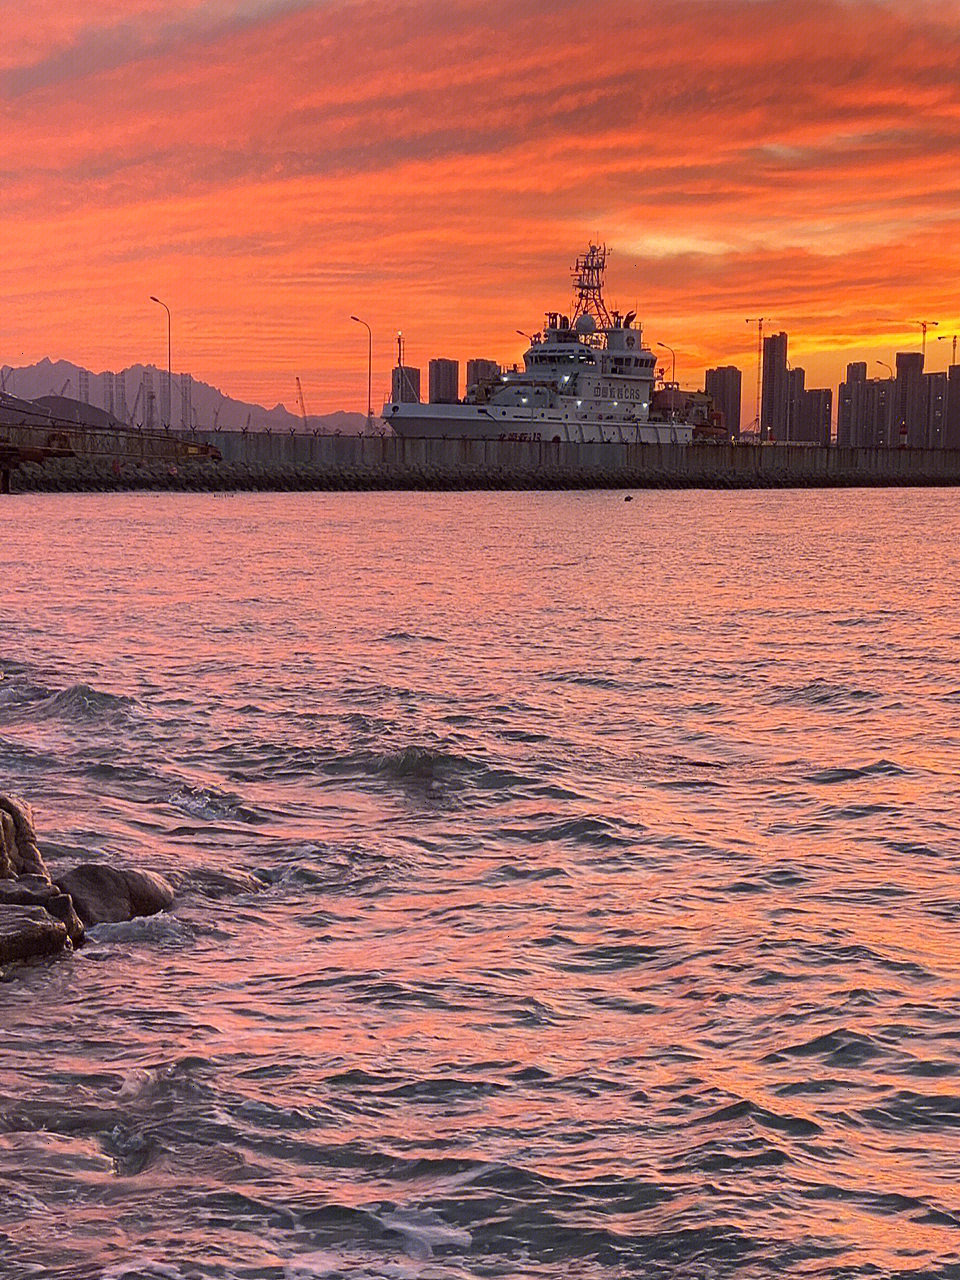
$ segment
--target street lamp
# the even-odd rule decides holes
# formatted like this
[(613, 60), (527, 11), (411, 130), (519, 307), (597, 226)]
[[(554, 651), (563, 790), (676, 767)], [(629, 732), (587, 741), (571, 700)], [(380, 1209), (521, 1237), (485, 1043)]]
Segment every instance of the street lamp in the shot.
[(367, 329), (368, 335), (368, 394), (367, 417), (367, 425), (369, 430), (372, 419), (372, 331), (369, 324), (355, 315), (351, 315), (349, 319), (362, 325)]
[(938, 336), (937, 341), (952, 340), (952, 365), (956, 365), (957, 359), (957, 345), (958, 337), (957, 333), (952, 335), (944, 335)]
[(667, 350), (671, 353), (672, 360), (671, 383), (672, 387), (671, 400), (671, 420), (674, 420), (676, 416), (676, 397), (677, 393), (676, 376), (676, 355), (674, 349), (667, 344), (661, 342), (657, 342), (657, 346), (661, 347)]
[(157, 297), (151, 295), (149, 299), (162, 306), (167, 314), (168, 344), (167, 381), (167, 426), (169, 430), (172, 426), (171, 418), (172, 412), (171, 375), (171, 330), (172, 326), (171, 315), (169, 307)]
[(657, 342), (657, 346), (661, 347), (669, 351), (672, 357), (672, 364), (671, 381), (674, 386), (676, 385), (676, 355), (674, 349), (667, 344), (661, 342)]
[(891, 380), (894, 379), (894, 372), (891, 366), (886, 362), (880, 360), (876, 360), (876, 362), (887, 370), (889, 374)]

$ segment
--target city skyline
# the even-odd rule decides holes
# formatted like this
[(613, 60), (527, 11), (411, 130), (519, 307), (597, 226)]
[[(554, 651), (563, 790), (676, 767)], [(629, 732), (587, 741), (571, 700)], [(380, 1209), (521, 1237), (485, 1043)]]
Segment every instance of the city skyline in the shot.
[(354, 313), (372, 326), (374, 411), (389, 388), (398, 329), (404, 332), (406, 362), (426, 369), (430, 358), (518, 360), (546, 309), (568, 305), (571, 263), (592, 236), (610, 245), (606, 293), (611, 304), (638, 309), (647, 339), (676, 349), (678, 381), (701, 386), (706, 368), (734, 365), (743, 370), (742, 423), (753, 419), (756, 331), (745, 317), (767, 313), (814, 385), (839, 386), (848, 363), (886, 361), (921, 346), (920, 320), (940, 322), (926, 336), (926, 370), (947, 369), (960, 314), (954, 293), (960, 225), (956, 191), (960, 5), (820, 0), (797, 13), (765, 0), (678, 3), (670, 10), (618, 2), (591, 16), (591, 30), (617, 39), (586, 39), (582, 6), (558, 2), (546, 34), (536, 5), (334, 4), (231, 0), (215, 8), (190, 0), (73, 5), (48, 1), (11, 17), (0, 94), (10, 140), (5, 175), (5, 303), (0, 330), (0, 362), (14, 366), (57, 357), (97, 370), (166, 360), (167, 318), (150, 296), (171, 309), (172, 365), (245, 400), (296, 408), (295, 377), (310, 386), (314, 412), (366, 408), (367, 336), (349, 318)]

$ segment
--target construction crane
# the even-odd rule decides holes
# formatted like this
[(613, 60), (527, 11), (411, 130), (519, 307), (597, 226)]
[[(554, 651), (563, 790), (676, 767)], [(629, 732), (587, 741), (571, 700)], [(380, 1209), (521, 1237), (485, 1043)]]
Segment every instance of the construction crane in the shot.
[(931, 321), (927, 320), (916, 320), (911, 323), (917, 324), (921, 329), (922, 334), (921, 351), (922, 356), (925, 358), (925, 350), (927, 330), (932, 327), (938, 327), (939, 322), (935, 320)]
[(303, 423), (304, 431), (307, 431), (307, 416), (300, 378), (298, 374), (296, 377), (297, 395)]
[(69, 385), (72, 378), (68, 377), (63, 384), (60, 389), (58, 395), (61, 397), (63, 397)]
[(752, 425), (756, 430), (758, 439), (762, 440), (762, 430), (761, 426), (762, 412), (762, 369), (763, 347), (763, 325), (767, 317), (759, 317), (755, 318), (747, 318), (746, 323), (751, 324), (756, 324), (758, 328), (757, 382), (756, 391), (756, 415)]

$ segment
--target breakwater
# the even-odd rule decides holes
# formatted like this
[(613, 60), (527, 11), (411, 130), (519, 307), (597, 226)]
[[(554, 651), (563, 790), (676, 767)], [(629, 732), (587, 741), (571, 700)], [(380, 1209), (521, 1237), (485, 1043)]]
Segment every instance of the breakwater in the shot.
[(830, 448), (783, 444), (745, 445), (679, 445), (567, 444), (533, 441), (401, 439), (390, 436), (347, 436), (220, 432), (194, 434), (190, 440), (215, 446), (221, 457), (166, 460), (90, 457), (59, 458), (20, 466), (12, 477), (14, 491), (52, 491), (170, 489), (222, 491), (247, 490), (685, 488), (753, 488), (960, 484), (960, 450)]

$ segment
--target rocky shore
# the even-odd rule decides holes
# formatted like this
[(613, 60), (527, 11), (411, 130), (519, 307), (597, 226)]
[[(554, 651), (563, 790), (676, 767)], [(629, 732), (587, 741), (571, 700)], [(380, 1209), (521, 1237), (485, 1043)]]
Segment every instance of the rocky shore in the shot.
[(164, 878), (151, 872), (120, 869), (98, 862), (85, 862), (54, 879), (47, 869), (39, 849), (32, 811), (26, 802), (0, 794), (0, 972), (18, 963), (29, 962), (83, 946), (86, 928), (102, 923), (127, 920), (136, 916), (153, 914), (170, 907), (174, 899), (173, 888)]

